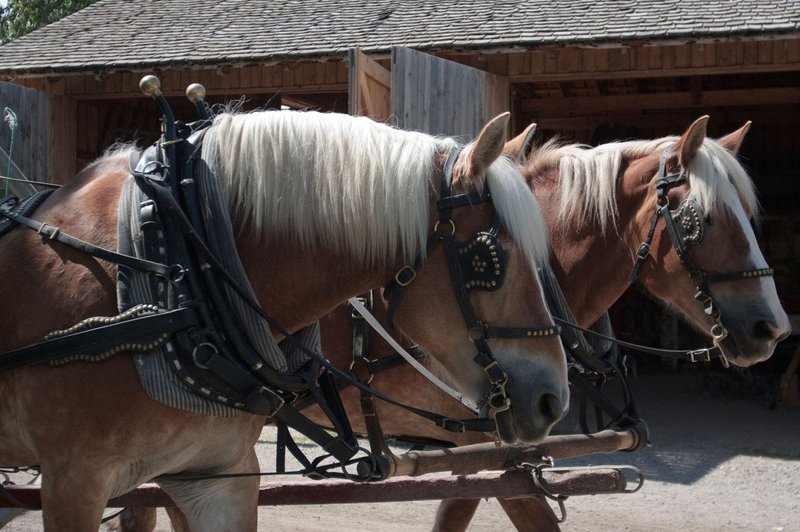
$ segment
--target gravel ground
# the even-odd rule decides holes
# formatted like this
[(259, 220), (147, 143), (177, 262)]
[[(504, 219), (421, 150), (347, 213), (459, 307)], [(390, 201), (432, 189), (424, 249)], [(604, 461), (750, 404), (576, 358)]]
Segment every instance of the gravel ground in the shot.
[[(556, 465), (631, 464), (642, 470), (647, 478), (644, 487), (636, 494), (572, 497), (567, 501), (568, 519), (562, 527), (565, 532), (595, 530), (664, 531), (687, 530), (720, 531), (800, 531), (800, 408), (784, 406), (770, 410), (758, 391), (737, 385), (742, 381), (728, 374), (691, 372), (682, 374), (640, 377), (632, 381), (640, 413), (649, 424), (652, 446), (640, 452), (593, 456), (560, 462)], [(405, 503), (357, 504), (318, 506), (264, 507), (260, 509), (260, 529), (276, 531), (398, 531), (407, 532), (429, 530), (436, 511), (437, 501)], [(514, 530), (511, 524), (494, 499), (482, 503), (470, 527), (472, 531)], [(7, 525), (7, 531), (32, 531), (41, 529), (40, 513), (28, 512)], [(259, 452), (265, 467), (270, 467), (273, 431), (266, 428), (259, 443)], [(170, 531), (168, 520), (160, 510), (157, 531)]]

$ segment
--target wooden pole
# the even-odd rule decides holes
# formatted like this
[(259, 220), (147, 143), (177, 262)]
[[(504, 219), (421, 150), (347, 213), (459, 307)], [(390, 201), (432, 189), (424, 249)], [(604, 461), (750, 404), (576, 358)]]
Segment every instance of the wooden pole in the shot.
[[(510, 497), (528, 497), (544, 494), (534, 479), (534, 473), (527, 470), (513, 470), (501, 472), (485, 472), (469, 476), (436, 475), (425, 478), (398, 478), (372, 483), (360, 483), (344, 480), (305, 480), (265, 484), (260, 487), (258, 500), (260, 506), (391, 502), (459, 498)], [(543, 470), (540, 476), (549, 493), (567, 496), (616, 493), (625, 492), (627, 485), (625, 472), (612, 466), (593, 468), (579, 468), (573, 471)], [(155, 484), (146, 484), (126, 494), (110, 500), (107, 507), (161, 507), (174, 506), (173, 500)], [(6, 486), (7, 493), (17, 501), (32, 509), (41, 509), (41, 497), (38, 485)], [(0, 496), (0, 507), (13, 506), (8, 499)]]
[(529, 463), (535, 465), (546, 463), (545, 456), (556, 460), (598, 453), (608, 453), (620, 450), (631, 450), (637, 447), (640, 437), (632, 430), (618, 431), (606, 430), (597, 433), (589, 434), (550, 436), (538, 445), (521, 445), (499, 446), (492, 443), (484, 443), (432, 451), (411, 452), (401, 455), (387, 457), (389, 477), (400, 476), (416, 476), (430, 473), (450, 471), (456, 474), (466, 474), (486, 470), (502, 470), (512, 468), (521, 463)]

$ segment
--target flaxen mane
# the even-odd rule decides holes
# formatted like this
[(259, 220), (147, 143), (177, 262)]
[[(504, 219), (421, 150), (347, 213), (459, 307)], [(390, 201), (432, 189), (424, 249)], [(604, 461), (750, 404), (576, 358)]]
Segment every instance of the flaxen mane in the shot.
[[(560, 220), (573, 219), (583, 223), (593, 222), (599, 224), (603, 232), (611, 225), (615, 230), (617, 217), (616, 184), (621, 175), (621, 167), (623, 159), (635, 159), (648, 155), (655, 150), (662, 151), (669, 145), (677, 141), (679, 137), (666, 137), (660, 139), (644, 141), (613, 142), (592, 148), (582, 145), (561, 145), (556, 141), (549, 141), (537, 148), (528, 159), (527, 170), (531, 175), (538, 175), (548, 168), (558, 166), (560, 185), (559, 212)], [(743, 209), (747, 218), (757, 216), (759, 209), (753, 182), (735, 156), (714, 141), (707, 138), (692, 162), (688, 173), (692, 196), (706, 212), (713, 216)]]
[[(401, 249), (406, 260), (424, 252), (429, 224), (429, 192), (434, 169), (437, 154), (447, 153), (456, 145), (452, 139), (440, 139), (421, 133), (398, 130), (363, 117), (313, 112), (281, 111), (265, 111), (246, 114), (224, 114), (217, 116), (204, 141), (203, 158), (219, 177), (239, 223), (246, 223), (261, 236), (273, 232), (295, 236), (302, 245), (311, 246), (318, 241), (370, 262), (392, 260), (397, 249)], [(501, 158), (492, 165), (487, 176), (496, 209), (533, 265), (546, 259), (547, 253), (545, 225), (534, 199), (518, 170), (508, 159)]]

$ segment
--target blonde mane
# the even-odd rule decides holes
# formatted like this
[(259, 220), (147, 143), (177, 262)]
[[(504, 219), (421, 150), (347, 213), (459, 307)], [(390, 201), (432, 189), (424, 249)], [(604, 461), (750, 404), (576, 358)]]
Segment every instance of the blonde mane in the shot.
[[(536, 176), (547, 168), (557, 167), (560, 181), (559, 222), (574, 220), (580, 223), (597, 223), (603, 232), (610, 226), (616, 229), (618, 215), (616, 195), (617, 180), (621, 178), (622, 160), (644, 157), (656, 150), (662, 151), (669, 145), (677, 141), (679, 137), (666, 137), (659, 139), (608, 143), (592, 148), (579, 144), (561, 145), (556, 141), (550, 141), (537, 148), (528, 160), (527, 171)], [(726, 208), (734, 212), (741, 207), (748, 216), (758, 216), (759, 206), (752, 180), (734, 155), (713, 140), (706, 138), (688, 169), (691, 197), (695, 199), (704, 211), (712, 216), (723, 214)]]
[[(407, 261), (425, 252), (429, 221), (429, 197), (438, 154), (448, 153), (456, 144), (454, 140), (437, 138), (421, 133), (398, 130), (363, 117), (313, 112), (281, 111), (264, 111), (246, 114), (223, 114), (216, 117), (204, 140), (202, 157), (219, 179), (230, 203), (235, 224), (260, 236), (279, 234), (290, 236), (307, 248), (320, 243), (369, 263), (392, 261), (399, 250)], [(517, 167), (502, 157), (491, 166), (487, 178), (497, 211), (531, 261), (541, 262), (547, 255), (545, 223)]]

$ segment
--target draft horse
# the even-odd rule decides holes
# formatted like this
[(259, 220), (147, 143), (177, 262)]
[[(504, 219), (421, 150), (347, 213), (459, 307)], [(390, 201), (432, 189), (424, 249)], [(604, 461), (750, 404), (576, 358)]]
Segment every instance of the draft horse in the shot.
[[(495, 386), (487, 378), (488, 369), (474, 363), (477, 340), (505, 374), (502, 422), (498, 421), (498, 436), (505, 441), (534, 441), (544, 437), (568, 405), (565, 355), (556, 335), (529, 337), (517, 332), (553, 326), (534, 267), (547, 257), (544, 222), (518, 168), (502, 153), (507, 114), (488, 123), (475, 142), (458, 152), (455, 141), (400, 131), (364, 118), (309, 112), (270, 111), (216, 116), (202, 141), (202, 159), (221, 182), (236, 230), (238, 250), (256, 296), (266, 312), (291, 333), (329, 312), (346, 298), (389, 283), (402, 272), (406, 290), (395, 317), (397, 324), (445, 367), (463, 393), (484, 406)], [(42, 499), (46, 530), (95, 530), (107, 500), (155, 478), (176, 503), (191, 530), (256, 530), (258, 480), (256, 476), (189, 481), (159, 478), (163, 475), (255, 472), (258, 466), (253, 447), (266, 419), (244, 412), (228, 417), (208, 416), (165, 406), (146, 395), (129, 354), (121, 353), (96, 363), (78, 361), (59, 366), (35, 365), (0, 372), (0, 465), (39, 465), (43, 474)], [(0, 353), (36, 342), (54, 329), (64, 329), (87, 317), (115, 315), (115, 266), (19, 226), (0, 239)], [(106, 154), (53, 194), (32, 215), (50, 227), (108, 249), (116, 249), (118, 197), (129, 168), (130, 148)], [(512, 334), (490, 339), (467, 330), (463, 303), (456, 296), (442, 240), (467, 241), (489, 230), (504, 258), (503, 270), (491, 290), (464, 290), (473, 317)], [(452, 176), (450, 195), (443, 191), (445, 167)]]
[[(547, 142), (528, 153), (527, 131), (507, 144), (505, 150), (511, 157), (523, 159), (523, 174), (541, 206), (550, 234), (551, 264), (578, 325), (589, 328), (622, 294), (634, 281), (718, 344), (729, 363), (745, 367), (768, 358), (790, 331), (789, 319), (781, 306), (769, 268), (757, 244), (751, 223), (759, 214), (753, 182), (735, 156), (751, 123), (717, 140), (706, 137), (707, 116), (696, 120), (682, 135), (649, 140), (610, 143), (593, 148)], [(410, 404), (425, 405), (452, 416), (466, 416), (466, 409), (426, 381), (411, 366), (403, 365), (371, 376), (371, 386), (379, 390), (392, 390)], [(378, 402), (375, 406), (385, 435), (409, 439), (437, 440), (462, 445), (488, 440), (480, 433), (449, 434), (390, 405)], [(351, 310), (341, 307), (322, 320), (324, 350), (331, 360), (345, 368), (353, 362)], [(534, 499), (500, 500), (516, 527), (521, 530), (548, 530), (558, 528)], [(437, 517), (436, 530), (465, 530), (480, 500), (452, 500), (443, 502)], [(351, 389), (342, 394), (356, 430), (367, 431), (361, 416), (358, 392)], [(661, 205), (680, 227), (678, 252), (665, 221), (653, 216)], [(368, 358), (380, 366), (379, 360), (393, 351), (374, 333)], [(434, 358), (420, 360), (436, 374), (447, 378), (447, 372)], [(385, 309), (376, 304), (376, 311), (385, 323)], [(698, 302), (699, 283), (707, 290)], [(392, 385), (398, 380), (409, 384), (400, 389)]]

